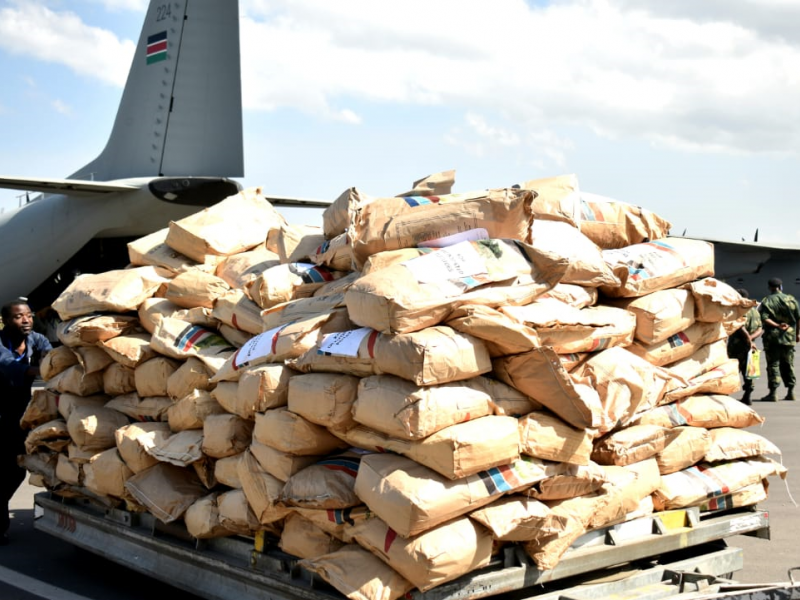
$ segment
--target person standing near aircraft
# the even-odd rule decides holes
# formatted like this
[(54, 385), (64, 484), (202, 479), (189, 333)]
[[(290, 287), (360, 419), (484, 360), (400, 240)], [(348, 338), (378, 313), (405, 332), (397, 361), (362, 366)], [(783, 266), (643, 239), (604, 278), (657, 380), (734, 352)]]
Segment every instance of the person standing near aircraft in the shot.
[(777, 390), (782, 380), (787, 389), (785, 400), (795, 400), (794, 389), (796, 379), (793, 365), (796, 345), (800, 340), (800, 331), (797, 326), (800, 321), (800, 308), (795, 297), (782, 291), (782, 281), (778, 278), (771, 278), (768, 283), (770, 294), (762, 300), (759, 309), (764, 329), (763, 346), (766, 357), (769, 393), (761, 401), (777, 401)]
[[(743, 386), (744, 393), (741, 401), (747, 405), (752, 405), (751, 396), (753, 389), (753, 380), (749, 378), (747, 374), (748, 358), (750, 351), (756, 349), (755, 341), (763, 332), (761, 317), (758, 308), (754, 306), (746, 313), (744, 325), (729, 337), (727, 345), (728, 356), (739, 360), (739, 367), (744, 381)], [(741, 288), (736, 291), (744, 298), (749, 298), (749, 292), (745, 289)]]
[(33, 312), (24, 300), (16, 300), (6, 304), (0, 309), (4, 326), (0, 334), (0, 425), (0, 492), (3, 505), (0, 511), (0, 545), (6, 545), (8, 541), (7, 532), (10, 524), (9, 501), (26, 477), (26, 470), (17, 464), (17, 456), (25, 453), (24, 443), (26, 435), (19, 423), (30, 401), (33, 382), (38, 375), (40, 361), (53, 348), (46, 337), (33, 331)]

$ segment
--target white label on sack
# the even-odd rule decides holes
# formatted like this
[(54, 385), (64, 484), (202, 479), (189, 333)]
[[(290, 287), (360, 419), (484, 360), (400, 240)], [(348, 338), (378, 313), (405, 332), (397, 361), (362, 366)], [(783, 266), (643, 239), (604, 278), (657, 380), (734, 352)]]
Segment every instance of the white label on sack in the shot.
[(254, 360), (266, 356), (274, 351), (274, 343), (278, 335), (284, 326), (282, 325), (254, 337), (247, 341), (241, 348), (236, 355), (235, 366), (239, 367)]
[(373, 330), (368, 327), (362, 327), (358, 329), (328, 334), (324, 337), (320, 345), (319, 352), (333, 355), (357, 357), (359, 347), (364, 338), (370, 334)]
[(440, 284), (445, 281), (460, 280), (465, 278), (487, 273), (486, 266), (484, 260), (470, 242), (461, 242), (456, 245), (441, 249), (433, 253), (421, 256), (402, 263), (409, 269), (420, 283), (429, 283)]
[(477, 228), (431, 240), (421, 242), (416, 246), (424, 248), (442, 248), (452, 246), (464, 241), (476, 241), (489, 239), (488, 231), (484, 228)]

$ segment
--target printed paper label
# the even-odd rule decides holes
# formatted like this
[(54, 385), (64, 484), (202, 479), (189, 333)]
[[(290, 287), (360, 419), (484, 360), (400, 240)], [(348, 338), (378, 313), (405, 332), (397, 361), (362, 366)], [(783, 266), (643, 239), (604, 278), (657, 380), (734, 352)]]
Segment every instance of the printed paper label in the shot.
[(250, 339), (241, 347), (236, 356), (235, 366), (239, 367), (252, 361), (268, 355), (273, 352), (274, 342), (280, 332), (284, 326), (280, 326), (260, 334)]
[(412, 259), (403, 263), (413, 274), (419, 283), (441, 283), (445, 281), (459, 280), (487, 273), (484, 260), (470, 242), (461, 242), (455, 245)]
[(452, 246), (464, 241), (476, 241), (489, 239), (488, 231), (484, 228), (477, 228), (432, 240), (421, 242), (417, 244), (418, 247), (433, 248), (442, 248)]
[(320, 345), (319, 352), (335, 355), (353, 357), (357, 357), (359, 347), (364, 338), (370, 334), (373, 330), (368, 327), (363, 327), (358, 329), (333, 333), (326, 335)]

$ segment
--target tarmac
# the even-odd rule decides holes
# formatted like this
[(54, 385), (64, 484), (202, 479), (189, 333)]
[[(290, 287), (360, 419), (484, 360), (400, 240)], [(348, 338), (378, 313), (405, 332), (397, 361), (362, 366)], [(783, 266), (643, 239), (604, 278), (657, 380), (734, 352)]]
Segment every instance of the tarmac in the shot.
[[(199, 600), (196, 596), (142, 576), (121, 566), (34, 529), (33, 495), (43, 490), (24, 483), (12, 500), (11, 544), (0, 548), (0, 597), (4, 600), (135, 600), (154, 594), (169, 594), (171, 600)], [(728, 545), (742, 548), (744, 553), (744, 567), (733, 575), (734, 580), (746, 583), (773, 583), (790, 581), (789, 569), (800, 566), (800, 508), (796, 502), (800, 498), (800, 401), (756, 402), (751, 407), (765, 419), (764, 423), (749, 429), (770, 440), (782, 450), (782, 457), (777, 457), (789, 471), (785, 481), (775, 476), (769, 479), (769, 497), (757, 506), (768, 511), (770, 523), (770, 540), (739, 535), (727, 538)], [(755, 381), (755, 400), (767, 394), (766, 376)], [(796, 372), (800, 375), (800, 351), (795, 361)], [(785, 389), (780, 388), (779, 397), (785, 396)], [(743, 393), (739, 392), (732, 396), (739, 399)]]

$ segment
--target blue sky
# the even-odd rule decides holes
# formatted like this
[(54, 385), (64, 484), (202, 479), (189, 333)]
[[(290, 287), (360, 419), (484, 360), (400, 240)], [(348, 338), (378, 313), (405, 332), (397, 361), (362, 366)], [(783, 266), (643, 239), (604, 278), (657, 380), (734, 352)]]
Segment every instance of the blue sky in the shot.
[[(549, 2), (450, 0), (409, 0), (393, 3), (358, 0), (240, 0), (245, 156), (244, 186), (261, 185), (268, 194), (333, 199), (350, 186), (379, 197), (405, 192), (417, 178), (455, 168), (455, 191), (508, 186), (525, 180), (567, 173), (576, 173), (582, 190), (643, 206), (671, 221), (673, 234), (751, 241), (757, 227), (760, 242), (800, 244), (800, 218), (796, 180), (800, 130), (800, 0), (670, 0), (560, 0)], [(146, 0), (0, 0), (0, 175), (65, 177), (96, 157), (108, 137), (147, 6)], [(0, 208), (16, 207), (18, 192), (0, 189)], [(296, 219), (319, 225), (315, 215)]]

